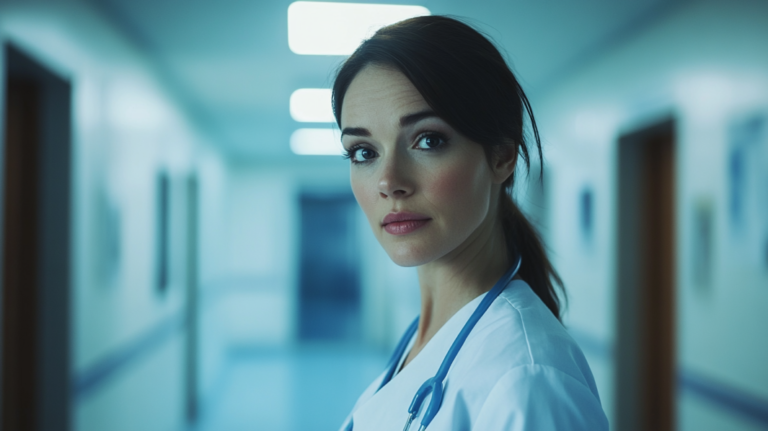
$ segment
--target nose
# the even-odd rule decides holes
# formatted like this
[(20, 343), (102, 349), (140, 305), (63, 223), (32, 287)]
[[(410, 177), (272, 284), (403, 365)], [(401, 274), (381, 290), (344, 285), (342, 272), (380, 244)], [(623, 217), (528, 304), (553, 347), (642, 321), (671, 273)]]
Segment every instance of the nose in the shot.
[(378, 183), (379, 194), (383, 198), (395, 198), (399, 199), (409, 196), (413, 194), (414, 188), (410, 177), (408, 167), (394, 155), (392, 157), (388, 157), (381, 166), (380, 177)]

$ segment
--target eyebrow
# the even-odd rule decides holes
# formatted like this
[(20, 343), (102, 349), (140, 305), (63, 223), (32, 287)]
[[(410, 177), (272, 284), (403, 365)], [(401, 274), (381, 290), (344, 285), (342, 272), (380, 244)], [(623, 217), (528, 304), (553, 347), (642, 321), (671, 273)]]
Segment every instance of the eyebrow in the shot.
[(425, 110), (411, 114), (406, 115), (400, 118), (400, 126), (403, 127), (407, 126), (412, 125), (424, 119), (433, 117), (437, 117), (436, 113), (430, 109)]
[[(437, 114), (431, 108), (426, 110), (406, 115), (401, 117), (399, 122), (401, 127), (409, 126), (427, 118), (437, 117)], [(342, 138), (345, 135), (364, 137), (371, 137), (371, 132), (367, 129), (359, 127), (350, 127), (348, 128), (344, 128), (341, 134)]]
[(364, 128), (358, 127), (352, 127), (348, 128), (344, 128), (341, 134), (342, 138), (345, 134), (346, 135), (365, 137), (370, 137), (371, 135), (370, 131)]

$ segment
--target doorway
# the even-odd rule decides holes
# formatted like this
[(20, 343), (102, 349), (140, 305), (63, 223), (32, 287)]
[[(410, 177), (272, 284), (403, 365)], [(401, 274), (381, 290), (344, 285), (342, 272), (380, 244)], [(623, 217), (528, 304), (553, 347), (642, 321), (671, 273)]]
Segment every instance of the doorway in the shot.
[(648, 430), (669, 431), (675, 428), (675, 296), (675, 226), (676, 154), (674, 120), (667, 120), (638, 131), (622, 136), (618, 144), (618, 256), (617, 318), (618, 326), (615, 349), (616, 361), (616, 429), (622, 431)]
[(71, 99), (70, 85), (14, 46), (6, 45), (2, 51), (5, 57), (4, 102), (2, 229), (2, 382), (0, 408), (2, 431), (68, 430), (70, 426), (70, 239)]
[(358, 342), (361, 335), (360, 318), (360, 297), (359, 246), (356, 235), (357, 204), (352, 194), (303, 194), (300, 199), (301, 211), (301, 234), (299, 332), (300, 339), (306, 341)]

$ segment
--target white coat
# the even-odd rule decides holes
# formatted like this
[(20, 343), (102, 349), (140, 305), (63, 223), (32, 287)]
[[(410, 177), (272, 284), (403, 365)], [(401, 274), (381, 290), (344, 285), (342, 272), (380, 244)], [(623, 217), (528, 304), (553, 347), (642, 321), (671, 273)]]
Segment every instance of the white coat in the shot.
[[(492, 304), (471, 332), (447, 374), (442, 405), (426, 431), (462, 431), (585, 430), (596, 431), (608, 429), (608, 422), (602, 408), (593, 376), (583, 353), (564, 328), (525, 282), (514, 279)], [(408, 415), (407, 411), (413, 397), (423, 382), (434, 376), (454, 340), (484, 296), (483, 294), (460, 309), (434, 336), (414, 359), (376, 393), (384, 375), (379, 376), (362, 394), (340, 430), (345, 430), (351, 419), (355, 431), (402, 430)], [(412, 422), (411, 429), (418, 430), (422, 416), (429, 403), (429, 395), (423, 403), (419, 416)]]

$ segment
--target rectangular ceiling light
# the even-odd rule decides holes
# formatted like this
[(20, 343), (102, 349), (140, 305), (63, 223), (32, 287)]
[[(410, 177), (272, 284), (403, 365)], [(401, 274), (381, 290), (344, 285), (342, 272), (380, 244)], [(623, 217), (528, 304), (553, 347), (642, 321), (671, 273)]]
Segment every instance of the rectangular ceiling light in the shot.
[(412, 17), (430, 15), (429, 10), (423, 6), (401, 5), (343, 3), (298, 1), (291, 4), (288, 9), (288, 37), (290, 49), (296, 54), (309, 55), (350, 55), (364, 39), (369, 38), (380, 28)]
[(290, 114), (295, 121), (302, 122), (335, 122), (331, 101), (331, 89), (322, 89), (304, 88), (294, 91), (290, 97)]
[(293, 153), (300, 155), (332, 155), (339, 156), (343, 154), (343, 148), (340, 137), (340, 133), (337, 129), (331, 128), (302, 128), (293, 132), (290, 139), (290, 147)]

